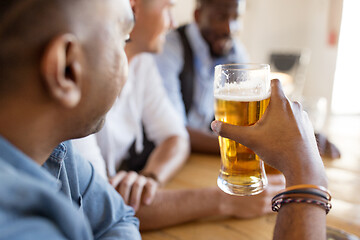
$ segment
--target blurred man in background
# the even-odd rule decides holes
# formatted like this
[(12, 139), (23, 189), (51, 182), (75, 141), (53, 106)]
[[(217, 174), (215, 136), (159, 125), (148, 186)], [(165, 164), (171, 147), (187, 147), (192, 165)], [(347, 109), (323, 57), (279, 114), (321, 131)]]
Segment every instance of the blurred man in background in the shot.
[(244, 47), (239, 40), (234, 40), (234, 35), (238, 32), (241, 27), (240, 19), (244, 13), (245, 9), (245, 0), (198, 0), (194, 14), (195, 22), (182, 26), (176, 30), (169, 33), (167, 37), (163, 52), (156, 57), (156, 61), (160, 72), (164, 80), (164, 85), (171, 100), (175, 108), (181, 115), (189, 133), (191, 142), (191, 147), (193, 151), (209, 153), (219, 153), (219, 146), (217, 138), (210, 130), (210, 123), (214, 118), (213, 93), (214, 67), (218, 64), (243, 63), (248, 62), (248, 57)]
[[(213, 135), (209, 128), (210, 122), (214, 119), (213, 92), (214, 66), (218, 64), (244, 63), (248, 63), (249, 59), (245, 50), (239, 39), (234, 38), (235, 34), (239, 33), (242, 24), (241, 19), (245, 12), (245, 8), (246, 0), (197, 0), (196, 8), (194, 12), (194, 18), (195, 22), (182, 26), (168, 34), (163, 52), (156, 57), (156, 60), (160, 73), (165, 80), (164, 85), (175, 109), (181, 114), (190, 136), (191, 146), (192, 151), (219, 154), (219, 146), (217, 137)], [(317, 132), (316, 137), (318, 144), (319, 150), (322, 156), (332, 158), (340, 158), (340, 151), (323, 135)]]

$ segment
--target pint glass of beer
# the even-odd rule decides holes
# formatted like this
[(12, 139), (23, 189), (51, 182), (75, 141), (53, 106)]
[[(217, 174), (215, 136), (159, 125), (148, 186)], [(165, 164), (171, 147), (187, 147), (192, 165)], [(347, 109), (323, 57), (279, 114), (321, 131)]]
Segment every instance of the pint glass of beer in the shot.
[[(227, 64), (215, 66), (214, 85), (215, 113), (216, 119), (230, 124), (244, 126), (250, 126), (256, 123), (264, 113), (270, 101), (270, 82), (269, 75), (270, 67), (266, 64)], [(264, 164), (252, 150), (230, 139), (219, 137), (219, 141), (221, 154), (221, 168), (217, 183), (221, 190), (229, 194), (242, 196), (258, 194), (264, 190), (267, 184), (267, 180), (265, 172)]]

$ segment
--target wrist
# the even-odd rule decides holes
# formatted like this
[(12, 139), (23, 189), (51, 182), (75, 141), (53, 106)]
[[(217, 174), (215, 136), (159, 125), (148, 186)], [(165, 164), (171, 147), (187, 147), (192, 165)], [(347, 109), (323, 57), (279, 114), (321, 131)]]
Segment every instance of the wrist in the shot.
[(323, 162), (317, 148), (311, 145), (303, 145), (299, 144), (298, 149), (292, 148), (296, 151), (287, 151), (285, 155), (282, 156), (288, 161), (281, 161), (286, 163), (283, 167), (282, 171), (286, 179), (286, 186), (288, 187), (294, 185), (305, 184), (309, 184), (322, 186), (327, 188), (328, 185)]
[(294, 185), (305, 184), (310, 184), (315, 185), (322, 186), (326, 188), (328, 187), (328, 183), (323, 164), (321, 159), (320, 157), (321, 164), (309, 164), (309, 162), (304, 161), (300, 163), (300, 165), (293, 167), (287, 171), (284, 171), (284, 175), (286, 180), (286, 187), (289, 187)]
[(234, 213), (231, 208), (232, 205), (228, 200), (231, 196), (220, 189), (218, 188), (216, 188), (216, 196), (218, 209), (217, 207), (217, 215), (226, 217), (230, 216)]
[(226, 207), (226, 203), (223, 201), (225, 200), (222, 196), (224, 193), (217, 187), (209, 187), (211, 188), (206, 188), (202, 189), (204, 199), (206, 199), (208, 203), (208, 211), (212, 212), (211, 216), (225, 216), (224, 212)]
[[(326, 176), (317, 176), (315, 177), (296, 177), (286, 178), (286, 187), (290, 187), (296, 185), (304, 184), (308, 184), (322, 186), (326, 188), (328, 187), (328, 182)], [(314, 176), (316, 174), (315, 172)]]
[(154, 181), (160, 185), (160, 182), (156, 174), (152, 172), (140, 172), (140, 175), (145, 176), (145, 177), (153, 179)]

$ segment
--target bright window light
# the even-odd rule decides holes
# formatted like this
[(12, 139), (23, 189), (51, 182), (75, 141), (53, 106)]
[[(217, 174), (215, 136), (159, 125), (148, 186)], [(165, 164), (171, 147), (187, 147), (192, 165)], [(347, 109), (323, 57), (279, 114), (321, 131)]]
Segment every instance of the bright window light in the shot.
[(359, 12), (360, 6), (360, 1), (356, 0), (344, 0), (341, 29), (340, 33), (338, 53), (335, 76), (332, 106), (332, 112), (336, 114), (360, 114), (360, 32), (359, 28), (360, 16)]

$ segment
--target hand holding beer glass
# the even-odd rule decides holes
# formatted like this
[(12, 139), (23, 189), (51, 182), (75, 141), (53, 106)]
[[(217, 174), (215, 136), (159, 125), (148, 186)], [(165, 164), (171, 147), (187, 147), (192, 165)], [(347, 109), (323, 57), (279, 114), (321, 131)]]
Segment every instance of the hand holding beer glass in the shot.
[[(215, 104), (215, 116), (216, 120), (235, 125), (248, 126), (255, 124), (261, 117), (264, 113), (270, 101), (270, 81), (269, 77), (270, 67), (266, 64), (227, 64), (215, 66), (214, 92)], [(258, 194), (264, 190), (267, 184), (267, 179), (263, 161), (250, 149), (230, 139), (219, 137), (219, 141), (221, 154), (221, 168), (217, 183), (221, 190), (229, 194), (242, 196)]]

